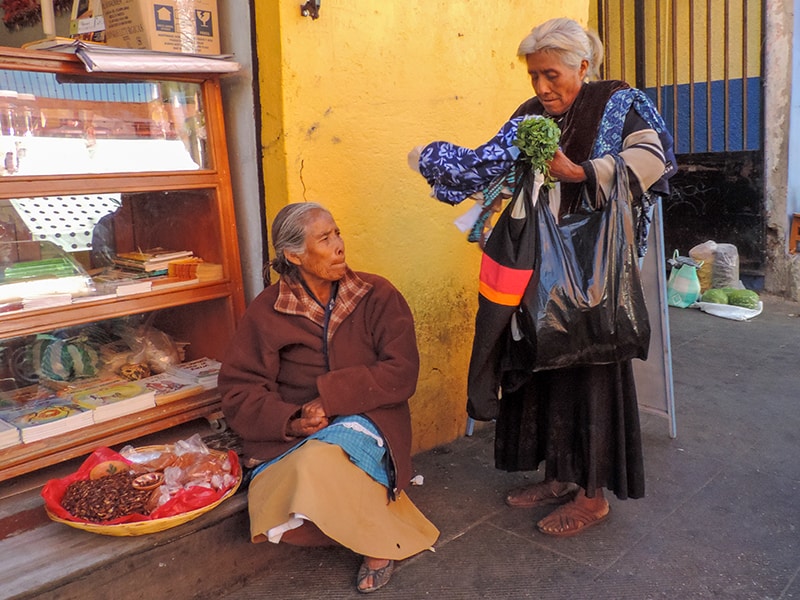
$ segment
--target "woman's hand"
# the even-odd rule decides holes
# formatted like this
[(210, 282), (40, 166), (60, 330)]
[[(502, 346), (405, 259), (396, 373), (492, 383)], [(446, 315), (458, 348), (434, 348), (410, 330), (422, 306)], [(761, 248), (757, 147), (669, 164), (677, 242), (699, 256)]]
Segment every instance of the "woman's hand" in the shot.
[(549, 164), (550, 176), (555, 180), (566, 182), (575, 183), (582, 182), (586, 180), (585, 172), (581, 166), (573, 162), (559, 149), (556, 152)]
[(407, 158), (409, 166), (411, 169), (418, 173), (420, 172), (419, 167), (420, 155), (425, 146), (420, 145), (413, 148), (409, 153)]
[(286, 433), (288, 437), (307, 437), (328, 426), (329, 420), (319, 399), (315, 399), (303, 405), (300, 411), (300, 416), (292, 419), (287, 423)]

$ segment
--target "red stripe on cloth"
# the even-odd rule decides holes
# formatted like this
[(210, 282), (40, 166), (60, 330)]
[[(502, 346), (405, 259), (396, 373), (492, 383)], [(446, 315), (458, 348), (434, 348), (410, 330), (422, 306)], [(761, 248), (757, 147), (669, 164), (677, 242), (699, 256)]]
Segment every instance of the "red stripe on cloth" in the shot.
[(518, 305), (533, 273), (533, 269), (516, 269), (503, 266), (484, 253), (482, 258), (479, 277), (480, 281), (479, 292), (489, 300), (497, 304), (512, 306)]

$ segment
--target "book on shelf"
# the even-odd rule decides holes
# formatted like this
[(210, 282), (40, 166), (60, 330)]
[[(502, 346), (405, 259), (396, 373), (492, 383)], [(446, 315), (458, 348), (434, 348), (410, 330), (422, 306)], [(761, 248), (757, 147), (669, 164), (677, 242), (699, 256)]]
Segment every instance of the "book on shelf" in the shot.
[(99, 423), (147, 409), (155, 406), (155, 396), (153, 392), (147, 389), (137, 381), (124, 381), (77, 392), (72, 394), (72, 399), (75, 404), (91, 411), (95, 423)]
[(129, 252), (122, 252), (118, 253), (114, 256), (113, 261), (116, 265), (126, 268), (140, 271), (149, 272), (158, 271), (166, 269), (169, 262), (173, 260), (190, 257), (194, 254), (191, 250), (170, 250), (162, 248), (154, 248), (149, 250)]
[(211, 389), (216, 388), (217, 384), (218, 375), (221, 365), (220, 361), (207, 357), (203, 357), (194, 360), (170, 366), (167, 368), (167, 372), (189, 379), (198, 383), (205, 389)]
[(64, 306), (72, 303), (73, 298), (71, 293), (49, 293), (22, 299), (24, 308), (29, 310), (57, 306)]
[(8, 392), (0, 392), (0, 419), (15, 426), (19, 430), (22, 443), (28, 443), (91, 425), (94, 421), (91, 412), (85, 408), (74, 403), (70, 398), (59, 396), (44, 386), (36, 384)]
[(139, 271), (150, 274), (168, 274), (168, 262), (164, 262), (145, 264), (118, 258), (113, 259), (115, 265), (126, 269)]
[(207, 262), (198, 257), (192, 257), (181, 259), (173, 260), (168, 263), (168, 275), (187, 278), (196, 278), (201, 281), (211, 281), (223, 279), (223, 268), (221, 264)]
[(163, 372), (137, 381), (155, 394), (155, 405), (161, 405), (199, 393), (205, 389), (201, 384), (194, 380), (187, 378), (168, 372)]
[(14, 299), (29, 299), (37, 296), (67, 294), (72, 295), (85, 294), (90, 291), (90, 277), (80, 275), (74, 275), (66, 277), (44, 277), (16, 280), (0, 279), (0, 300), (5, 302)]
[(186, 278), (174, 276), (164, 275), (162, 276), (152, 277), (150, 280), (152, 284), (152, 291), (158, 292), (179, 287), (184, 287), (196, 284), (200, 282), (199, 278)]
[(126, 296), (130, 295), (150, 292), (152, 289), (152, 282), (148, 279), (140, 279), (118, 284), (115, 289), (116, 296)]
[(154, 273), (120, 268), (116, 268), (108, 268), (97, 274), (92, 277), (97, 290), (102, 293), (112, 293), (118, 295), (128, 295), (134, 293), (141, 293), (150, 291), (151, 287), (150, 278)]
[(114, 373), (102, 373), (89, 377), (79, 378), (69, 381), (48, 379), (47, 377), (40, 377), (39, 384), (44, 386), (53, 391), (59, 396), (66, 397), (76, 393), (81, 392), (108, 385), (124, 383), (128, 380)]
[(161, 247), (157, 247), (141, 251), (123, 252), (116, 253), (116, 257), (141, 263), (167, 262), (171, 260), (193, 256), (192, 250), (182, 250), (166, 249)]
[(8, 298), (0, 301), (0, 314), (14, 312), (19, 311), (24, 309), (23, 298)]
[(57, 245), (48, 241), (23, 240), (14, 242), (10, 241), (3, 243), (3, 255), (0, 261), (0, 300), (19, 299), (51, 294), (70, 294), (74, 295), (91, 292), (91, 279), (80, 264)]
[(22, 442), (19, 429), (12, 424), (0, 419), (0, 449), (4, 449), (18, 444)]
[(22, 387), (0, 391), (0, 410), (20, 408), (37, 404), (42, 404), (46, 403), (52, 398), (53, 394), (51, 390), (44, 386), (37, 384), (33, 384)]
[(72, 297), (72, 304), (79, 304), (117, 298), (117, 293), (94, 293), (90, 294)]

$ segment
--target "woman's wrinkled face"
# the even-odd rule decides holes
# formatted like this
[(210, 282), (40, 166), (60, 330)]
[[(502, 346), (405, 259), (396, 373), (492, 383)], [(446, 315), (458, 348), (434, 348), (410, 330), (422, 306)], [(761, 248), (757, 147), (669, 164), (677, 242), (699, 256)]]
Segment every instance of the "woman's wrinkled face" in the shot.
[(545, 51), (526, 55), (528, 71), (534, 91), (549, 115), (556, 116), (563, 114), (569, 109), (581, 89), (588, 66), (588, 61), (583, 60), (579, 68), (575, 69), (564, 64), (558, 53)]
[(324, 211), (316, 210), (306, 227), (305, 252), (301, 254), (287, 254), (288, 260), (297, 266), (305, 281), (311, 285), (317, 282), (325, 281), (330, 282), (339, 280), (344, 276), (346, 269), (344, 242), (341, 236), (340, 231), (331, 215)]

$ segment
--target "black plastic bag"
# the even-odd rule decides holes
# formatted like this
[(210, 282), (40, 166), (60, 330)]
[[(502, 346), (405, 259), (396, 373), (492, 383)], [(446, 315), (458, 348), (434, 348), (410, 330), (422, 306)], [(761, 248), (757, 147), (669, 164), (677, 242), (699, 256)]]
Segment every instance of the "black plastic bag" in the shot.
[(533, 347), (533, 371), (618, 362), (635, 358), (646, 359), (649, 345), (650, 325), (639, 271), (627, 170), (623, 160), (616, 158), (616, 184), (600, 210), (592, 210), (584, 195), (585, 212), (567, 215), (557, 224), (551, 210), (542, 202), (537, 203), (537, 257), (534, 276), (521, 304), (522, 328)]
[(512, 316), (517, 310), (533, 273), (536, 239), (536, 219), (534, 205), (531, 194), (536, 192), (533, 174), (529, 167), (520, 166), (517, 175), (514, 195), (496, 222), (485, 245), (480, 270), (480, 294), (467, 382), (467, 411), (469, 416), (476, 420), (487, 421), (497, 417), (498, 397), (502, 373), (501, 357), (507, 344), (508, 328)]

